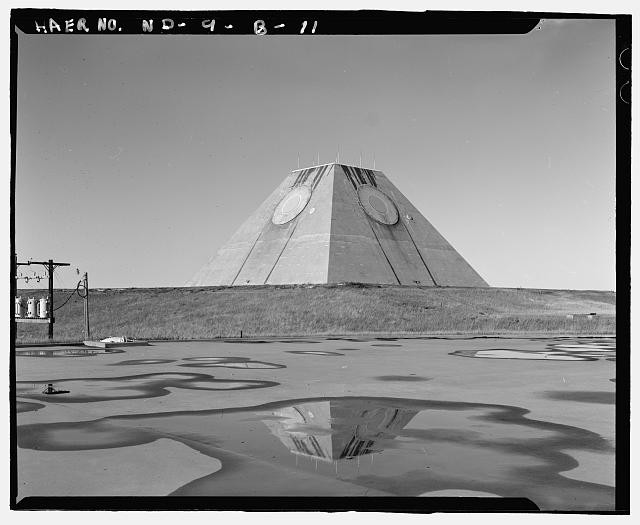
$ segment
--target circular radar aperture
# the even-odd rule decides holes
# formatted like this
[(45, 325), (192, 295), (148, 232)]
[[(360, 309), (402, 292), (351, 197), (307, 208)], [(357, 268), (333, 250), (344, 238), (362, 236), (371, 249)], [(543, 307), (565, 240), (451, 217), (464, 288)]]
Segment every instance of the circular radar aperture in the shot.
[(285, 224), (293, 219), (303, 211), (311, 196), (311, 192), (307, 186), (298, 186), (287, 193), (277, 206), (272, 217), (272, 222), (277, 225)]
[(372, 218), (378, 222), (388, 225), (392, 225), (397, 223), (399, 217), (398, 212), (396, 207), (389, 197), (373, 186), (367, 185), (363, 185), (358, 188), (358, 197), (366, 213)]

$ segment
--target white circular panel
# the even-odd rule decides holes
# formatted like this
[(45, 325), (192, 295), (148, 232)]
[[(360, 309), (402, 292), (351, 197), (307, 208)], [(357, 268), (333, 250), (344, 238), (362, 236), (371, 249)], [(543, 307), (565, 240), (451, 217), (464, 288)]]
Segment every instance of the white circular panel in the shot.
[(277, 225), (284, 224), (290, 221), (294, 218), (304, 209), (310, 198), (311, 192), (308, 187), (303, 186), (299, 186), (290, 191), (279, 203), (275, 210), (272, 218), (272, 222)]
[(359, 199), (366, 213), (375, 220), (383, 224), (392, 225), (397, 223), (399, 217), (397, 209), (393, 202), (384, 193), (372, 186), (368, 185), (362, 185), (357, 190)]

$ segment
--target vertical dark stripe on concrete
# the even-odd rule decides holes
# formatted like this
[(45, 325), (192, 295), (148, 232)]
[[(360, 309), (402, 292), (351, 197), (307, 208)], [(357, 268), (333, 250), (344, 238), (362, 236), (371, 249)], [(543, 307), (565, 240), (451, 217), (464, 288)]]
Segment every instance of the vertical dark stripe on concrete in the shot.
[(357, 171), (352, 167), (346, 167), (353, 180), (355, 181), (356, 185), (360, 185), (364, 183), (363, 182), (358, 175)]
[(315, 190), (325, 173), (327, 166), (322, 166), (319, 170), (315, 177), (312, 187), (312, 191)]
[(254, 242), (252, 246), (244, 260), (241, 266), (231, 283), (231, 286), (233, 286), (235, 282), (242, 270), (247, 261), (256, 245), (262, 234), (262, 229)]
[(352, 176), (348, 168), (349, 167), (343, 166), (344, 169), (343, 170), (347, 178), (351, 183), (353, 186), (356, 191), (357, 189), (357, 185)]
[(328, 166), (324, 166), (321, 170), (320, 174), (317, 179), (317, 181), (314, 185), (313, 190), (315, 190), (320, 183), (323, 178), (328, 172)]
[(355, 193), (355, 200), (360, 207), (363, 215), (365, 219), (369, 225), (376, 241), (394, 276), (398, 284), (401, 284), (399, 279), (387, 255), (382, 246), (373, 226), (372, 221), (369, 217), (364, 209), (361, 204), (357, 193), (357, 187), (354, 181), (351, 179), (348, 166), (342, 166), (343, 170), (347, 177), (351, 182), (354, 187)]
[(367, 179), (370, 185), (375, 186), (372, 176), (369, 170), (366, 170), (364, 171)]
[(302, 212), (295, 218), (295, 223), (288, 238), (284, 245), (275, 262), (268, 274), (263, 284), (267, 284), (267, 281), (277, 265), (291, 238), (296, 228), (298, 223), (301, 218)]
[(401, 284), (399, 279), (386, 253), (383, 248), (377, 235), (375, 231), (374, 226), (371, 222), (372, 221), (363, 209), (363, 213), (372, 230), (372, 232), (384, 256), (387, 261), (392, 272), (398, 284)]
[(410, 232), (408, 226), (404, 222), (400, 216), (399, 220), (403, 225), (409, 236), (419, 256), (429, 275), (434, 285), (438, 287), (438, 285), (435, 279), (421, 253)]

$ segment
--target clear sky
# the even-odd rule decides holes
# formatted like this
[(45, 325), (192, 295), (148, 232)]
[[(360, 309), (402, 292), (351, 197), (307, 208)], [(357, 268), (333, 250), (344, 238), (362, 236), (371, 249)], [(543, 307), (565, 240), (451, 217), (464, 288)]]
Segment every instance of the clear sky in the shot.
[[(16, 212), (16, 244), (19, 260), (56, 258), (88, 272), (92, 287), (182, 286), (297, 164), (298, 152), (301, 166), (334, 160), (339, 145), (341, 162), (358, 164), (361, 150), (364, 165), (380, 168), (491, 285), (554, 288), (615, 289), (615, 145), (614, 22), (603, 20), (547, 21), (528, 35), (490, 36), (127, 36), (19, 35)], [(75, 285), (71, 270), (61, 270), (58, 285)]]

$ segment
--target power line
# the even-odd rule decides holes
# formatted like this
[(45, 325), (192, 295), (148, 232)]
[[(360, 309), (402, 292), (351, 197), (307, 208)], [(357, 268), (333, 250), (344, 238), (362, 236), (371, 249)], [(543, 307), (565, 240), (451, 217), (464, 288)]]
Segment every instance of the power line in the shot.
[(30, 259), (25, 262), (18, 262), (17, 254), (13, 253), (13, 277), (17, 282), (17, 271), (20, 266), (40, 265), (44, 267), (48, 277), (48, 288), (49, 304), (51, 309), (51, 313), (48, 318), (48, 336), (51, 341), (53, 338), (53, 324), (55, 321), (53, 314), (54, 296), (54, 270), (59, 267), (70, 266), (70, 263), (55, 262), (52, 258), (47, 261), (34, 261)]
[(61, 305), (53, 309), (53, 311), (56, 311), (66, 305), (71, 298), (77, 293), (78, 296), (82, 298), (86, 297), (86, 295), (82, 296), (79, 292), (80, 285), (82, 284), (82, 281), (79, 281), (75, 289)]

